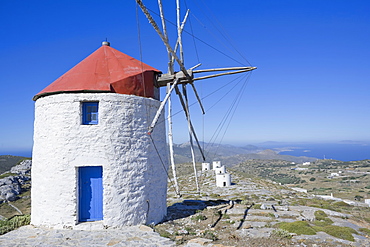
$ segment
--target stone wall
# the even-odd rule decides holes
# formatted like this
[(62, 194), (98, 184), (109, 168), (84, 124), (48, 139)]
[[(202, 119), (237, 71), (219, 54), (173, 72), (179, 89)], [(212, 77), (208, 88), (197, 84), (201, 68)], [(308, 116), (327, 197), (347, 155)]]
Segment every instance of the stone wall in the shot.
[[(159, 106), (160, 102), (156, 100), (130, 95), (110, 93), (70, 93), (58, 94), (39, 98), (35, 104), (34, 139), (32, 177), (32, 209), (31, 224), (59, 228), (73, 228), (78, 222), (78, 199), (77, 168), (81, 166), (103, 166), (103, 225), (113, 227), (151, 223), (157, 223), (162, 220), (166, 213), (167, 176), (164, 169), (168, 169), (167, 147), (166, 143), (164, 113), (160, 119), (151, 136), (147, 134), (148, 126), (153, 118)], [(99, 101), (99, 125), (81, 125), (81, 103), (85, 101)], [(153, 144), (151, 138), (155, 141), (156, 150)]]

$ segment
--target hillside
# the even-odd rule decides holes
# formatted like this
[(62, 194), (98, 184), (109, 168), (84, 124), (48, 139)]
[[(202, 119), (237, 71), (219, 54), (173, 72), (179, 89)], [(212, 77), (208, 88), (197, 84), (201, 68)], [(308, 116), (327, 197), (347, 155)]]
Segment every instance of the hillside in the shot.
[[(216, 187), (214, 171), (201, 172), (201, 163), (197, 164), (199, 180), (201, 191), (197, 194), (193, 169), (190, 163), (178, 164), (177, 168), (181, 198), (174, 194), (173, 180), (169, 181), (167, 198), (168, 214), (164, 222), (153, 227), (155, 231), (172, 240), (179, 246), (198, 246), (190, 243), (211, 243), (215, 246), (330, 246), (369, 246), (370, 226), (370, 208), (363, 202), (370, 194), (370, 160), (347, 162), (328, 160), (318, 160), (314, 162), (302, 164), (280, 159), (269, 159), (263, 160), (251, 159), (227, 168), (232, 177), (232, 185), (228, 187)], [(17, 200), (10, 203), (28, 215), (30, 211), (30, 181), (26, 181)], [(9, 218), (20, 213), (4, 201), (0, 206), (0, 215)], [(276, 157), (276, 152), (268, 150), (264, 150), (259, 152), (242, 155), (263, 155), (271, 158)], [(22, 174), (29, 174), (29, 167), (25, 170), (12, 168), (12, 172), (18, 170)], [(308, 193), (297, 192), (295, 188), (306, 189)], [(335, 196), (323, 198), (316, 195), (330, 195), (331, 192)], [(242, 154), (235, 154), (240, 151), (234, 150), (234, 157)]]
[(249, 160), (232, 167), (233, 171), (249, 176), (254, 176), (273, 181), (278, 183), (301, 188), (306, 189), (308, 193), (312, 193), (320, 195), (329, 195), (332, 193), (338, 197), (349, 200), (356, 200), (370, 198), (370, 160), (344, 162), (333, 160), (318, 160), (314, 162), (304, 164), (300, 163), (294, 163), (278, 160)]
[[(202, 148), (203, 147), (207, 162), (215, 160), (221, 161), (223, 165), (229, 166), (233, 166), (248, 160), (258, 159), (269, 160), (283, 160), (300, 163), (301, 162), (311, 161), (318, 160), (315, 158), (302, 156), (300, 157), (286, 155), (282, 155), (278, 154), (278, 152), (268, 149), (267, 150), (263, 148), (251, 145), (240, 147), (229, 145), (214, 145), (207, 143), (201, 143)], [(175, 163), (184, 163), (191, 162), (191, 158), (190, 143), (184, 143), (182, 144), (175, 144), (174, 147), (175, 159)], [(195, 151), (197, 163), (202, 161), (199, 149), (195, 146)]]
[(10, 170), (10, 168), (14, 166), (19, 162), (24, 159), (26, 159), (26, 157), (19, 156), (5, 155), (0, 155), (0, 174), (4, 173), (5, 172)]
[[(168, 199), (168, 215), (165, 222), (153, 228), (162, 235), (174, 240), (178, 245), (185, 246), (189, 243), (211, 243), (215, 246), (330, 246), (369, 246), (370, 224), (370, 209), (368, 205), (364, 204), (362, 199), (352, 205), (342, 201), (334, 200), (325, 200), (310, 193), (297, 192), (286, 185), (281, 185), (276, 182), (256, 176), (258, 169), (274, 169), (278, 172), (284, 173), (287, 169), (298, 165), (290, 162), (278, 160), (255, 160), (251, 163), (245, 164), (228, 169), (232, 177), (232, 185), (228, 187), (216, 187), (214, 171), (198, 172), (201, 190), (198, 195), (195, 186), (195, 178), (192, 172), (192, 164), (182, 164), (178, 166), (179, 181), (182, 197), (178, 198), (174, 193), (173, 184), (169, 182)], [(324, 160), (323, 162), (315, 164), (319, 167), (328, 166)], [(343, 162), (343, 166), (351, 166), (350, 162)], [(369, 161), (362, 161), (362, 165), (366, 166)], [(311, 181), (313, 186), (316, 181)], [(365, 191), (370, 194), (370, 189)], [(250, 166), (259, 167), (257, 169)]]

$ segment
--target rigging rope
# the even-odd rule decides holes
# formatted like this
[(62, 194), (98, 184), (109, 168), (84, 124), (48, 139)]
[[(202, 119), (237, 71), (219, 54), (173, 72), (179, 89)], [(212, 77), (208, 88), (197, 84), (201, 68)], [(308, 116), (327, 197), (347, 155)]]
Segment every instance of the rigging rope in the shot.
[[(225, 92), (222, 96), (219, 97), (219, 101), (218, 99), (212, 106), (207, 109), (207, 113), (208, 112), (220, 102), (223, 100), (224, 100), (225, 96), (227, 96), (235, 87), (239, 85), (240, 81), (238, 83), (237, 80), (246, 75), (239, 75), (238, 77), (234, 79), (229, 81), (217, 89), (213, 91), (200, 99), (203, 100), (209, 97), (227, 87), (231, 85), (236, 82), (237, 82), (230, 90), (226, 91)], [(170, 115), (172, 116), (171, 117), (175, 116), (181, 113), (183, 111), (182, 109)], [(189, 103), (189, 108), (199, 103), (196, 101), (190, 104)], [(161, 123), (167, 119), (168, 117), (166, 119), (162, 121), (158, 121), (158, 123)]]
[[(217, 16), (213, 14), (212, 10), (209, 8), (203, 0), (200, 1), (204, 4), (203, 5), (207, 8), (207, 12), (203, 11), (204, 8), (198, 6), (199, 8), (210, 22), (214, 27), (220, 34), (231, 46), (238, 55), (247, 62), (247, 64), (251, 65), (250, 63), (242, 53), (235, 46), (233, 41), (226, 31), (224, 27), (222, 25), (220, 21), (219, 23)], [(208, 17), (207, 13), (209, 13), (211, 14), (211, 18)], [(213, 20), (215, 20), (217, 24), (214, 24)], [(195, 4), (199, 3), (197, 2), (199, 1), (195, 1)], [(217, 26), (217, 25), (221, 28), (219, 30)], [(230, 50), (228, 46), (224, 46)]]
[[(230, 114), (231, 108), (232, 110), (235, 105), (236, 99), (238, 99), (240, 96), (240, 90), (239, 92), (236, 96), (233, 102), (230, 106), (226, 113), (224, 115), (222, 119), (216, 129), (214, 133), (208, 143), (206, 149), (210, 148), (210, 147), (214, 146), (219, 135)], [(239, 80), (239, 83), (237, 84), (226, 93), (225, 96), (231, 92), (240, 82)], [(221, 99), (224, 99), (224, 97), (222, 97), (220, 100), (215, 103), (212, 107), (214, 106), (221, 101)], [(213, 158), (214, 160), (214, 157)]]
[[(228, 58), (239, 64), (244, 66), (246, 64), (244, 63), (239, 61), (223, 52), (215, 47), (199, 38), (191, 33), (184, 29), (183, 32), (189, 35), (200, 42), (204, 44)], [(151, 12), (151, 13), (156, 15), (159, 16), (159, 14), (152, 10), (148, 8), (146, 9)], [(176, 26), (176, 24), (165, 18), (166, 22), (170, 23), (171, 25)]]
[(233, 109), (229, 109), (232, 110), (231, 117), (229, 119), (228, 123), (220, 140), (218, 144), (217, 148), (213, 157), (215, 158), (216, 155), (220, 145), (222, 142), (231, 123), (231, 119), (232, 120), (235, 113), (241, 100), (243, 94), (248, 83), (248, 80), (250, 76), (250, 74), (249, 74), (242, 86), (241, 91), (240, 89), (240, 94), (239, 98), (236, 98), (234, 104), (233, 105)]
[(152, 137), (152, 135), (149, 135), (150, 138), (157, 154), (159, 158), (163, 168), (166, 174), (168, 179), (171, 183), (172, 187), (175, 191), (175, 194), (177, 194), (175, 186), (170, 177), (168, 173), (168, 170), (167, 170), (162, 158), (160, 155), (160, 154)]
[[(193, 38), (192, 41), (193, 39), (193, 43), (195, 50), (195, 51), (197, 58), (198, 63), (200, 63), (200, 60), (197, 47), (194, 36), (193, 26), (192, 25), (191, 18), (189, 18), (189, 21), (191, 33)], [(187, 9), (189, 9), (187, 5), (187, 1), (185, 0), (184, 3), (185, 1), (185, 5)]]
[[(241, 99), (246, 87), (250, 74), (249, 74), (242, 85), (241, 89), (237, 94), (231, 105), (225, 114), (208, 144), (206, 150), (210, 144), (212, 147), (221, 133), (222, 130), (224, 129), (220, 142), (217, 147), (215, 154), (216, 155), (218, 149), (221, 142), (224, 138), (229, 127), (232, 119), (235, 114), (237, 108), (240, 103)], [(200, 61), (198, 51), (196, 44), (196, 40), (202, 43), (221, 54), (238, 63), (239, 64), (243, 65), (245, 64), (228, 55), (224, 52), (218, 49), (210, 44), (195, 36), (193, 30), (191, 19), (190, 19), (190, 28), (191, 32), (184, 30), (182, 31), (184, 32), (192, 37), (193, 41), (198, 62)], [(230, 43), (232, 47), (239, 55), (241, 57), (250, 65), (249, 61), (238, 51), (230, 39), (222, 26), (220, 24), (221, 30), (207, 17), (211, 22), (212, 24), (225, 40)], [(174, 186), (163, 161), (159, 153), (152, 137), (150, 136), (151, 140), (156, 151), (161, 161), (163, 167), (174, 189)], [(229, 85), (225, 84), (225, 85), (204, 97), (202, 97), (202, 100), (206, 98), (220, 90)], [(140, 34), (140, 29), (138, 33), (140, 49), (140, 56), (142, 60), (142, 54)], [(212, 109), (216, 105), (225, 97), (221, 97), (216, 103), (211, 106), (208, 110)], [(229, 94), (235, 87), (241, 83), (240, 81), (228, 91), (227, 91), (225, 95)], [(193, 13), (194, 18), (198, 20), (198, 22), (204, 26), (197, 17)], [(165, 20), (173, 26), (177, 25), (166, 19)], [(174, 116), (183, 111), (181, 110), (173, 114), (170, 116)], [(159, 16), (157, 13), (147, 8), (151, 12), (156, 15)], [(226, 45), (221, 41), (219, 41), (224, 47)], [(204, 130), (204, 118), (203, 120), (203, 132)], [(139, 21), (138, 23), (138, 30), (140, 28)], [(218, 22), (217, 18), (213, 17), (217, 22)], [(191, 104), (190, 106), (197, 104), (195, 103)], [(234, 79), (233, 82), (237, 80), (238, 79)], [(147, 112), (147, 118), (149, 113)], [(203, 146), (204, 144), (204, 138), (203, 140)], [(228, 49), (230, 47), (226, 46)], [(211, 143), (212, 140), (214, 143)], [(145, 91), (145, 85), (144, 88)], [(176, 194), (176, 188), (175, 191)]]

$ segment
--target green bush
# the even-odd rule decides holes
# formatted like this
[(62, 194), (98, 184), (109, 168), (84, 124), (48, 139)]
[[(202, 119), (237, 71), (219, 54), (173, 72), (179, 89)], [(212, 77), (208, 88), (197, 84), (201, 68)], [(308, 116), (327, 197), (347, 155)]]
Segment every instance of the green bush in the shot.
[(318, 210), (314, 212), (314, 217), (315, 215), (316, 220), (324, 220), (327, 216), (327, 215), (324, 211), (320, 210)]
[(212, 231), (207, 230), (202, 234), (204, 238), (210, 239), (214, 241), (218, 240), (218, 238), (216, 234)]
[(359, 228), (359, 231), (368, 235), (370, 235), (370, 229), (366, 228)]
[(324, 226), (328, 226), (334, 223), (330, 218), (325, 218), (322, 220), (315, 220), (313, 223), (314, 225), (324, 227)]
[(328, 226), (322, 227), (322, 231), (323, 231), (328, 234), (337, 238), (338, 238), (350, 241), (354, 241), (354, 236), (353, 238), (352, 233), (354, 234), (358, 234), (355, 230), (349, 227), (344, 227), (332, 225)]
[(229, 224), (234, 224), (236, 222), (233, 220), (226, 220), (228, 221), (224, 221)]
[(276, 217), (274, 213), (268, 213), (268, 215), (266, 216), (273, 218), (275, 218)]
[(271, 234), (273, 234), (271, 235), (279, 238), (284, 238), (291, 239), (292, 237), (292, 236), (289, 231), (279, 228), (278, 229), (274, 229)]
[(22, 226), (30, 224), (30, 215), (22, 215), (20, 216), (15, 216), (7, 220), (1, 221), (0, 222), (0, 235), (1, 235), (13, 230)]
[(1, 175), (0, 174), (0, 179), (10, 176), (16, 176), (19, 174), (11, 173), (6, 173)]
[(342, 201), (338, 201), (338, 202), (333, 203), (333, 206), (344, 207), (350, 207), (352, 206)]
[(305, 221), (297, 221), (289, 223), (287, 222), (283, 222), (276, 224), (277, 227), (281, 229), (285, 230), (291, 233), (295, 233), (298, 235), (302, 235), (300, 234), (307, 235), (315, 235), (316, 233), (316, 231)]
[(200, 215), (193, 216), (191, 219), (195, 221), (202, 221), (207, 219), (208, 218), (204, 215), (202, 214), (198, 214)]

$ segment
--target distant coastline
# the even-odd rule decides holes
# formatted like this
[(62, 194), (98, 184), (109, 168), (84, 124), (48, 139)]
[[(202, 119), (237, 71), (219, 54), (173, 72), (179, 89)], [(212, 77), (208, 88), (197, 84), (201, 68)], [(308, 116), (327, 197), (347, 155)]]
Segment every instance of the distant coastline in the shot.
[(12, 151), (4, 151), (0, 150), (0, 155), (6, 155), (19, 156), (31, 158), (32, 156), (32, 151), (28, 150)]
[[(281, 155), (287, 155), (299, 157), (302, 156), (311, 157), (319, 159), (331, 159), (343, 161), (354, 161), (361, 160), (370, 159), (370, 142), (355, 142), (345, 141), (347, 142), (329, 143), (299, 143), (277, 142), (272, 142), (253, 144), (256, 149), (270, 149), (276, 152)], [(27, 157), (32, 157), (32, 150), (26, 150), (8, 151), (0, 150), (0, 155), (9, 155)]]
[(312, 157), (320, 159), (331, 159), (343, 161), (354, 161), (361, 160), (370, 159), (370, 144), (366, 144), (336, 143), (321, 143), (319, 144), (304, 144), (296, 145), (293, 147), (280, 148), (278, 147), (274, 148), (278, 153), (282, 155), (303, 156)]

